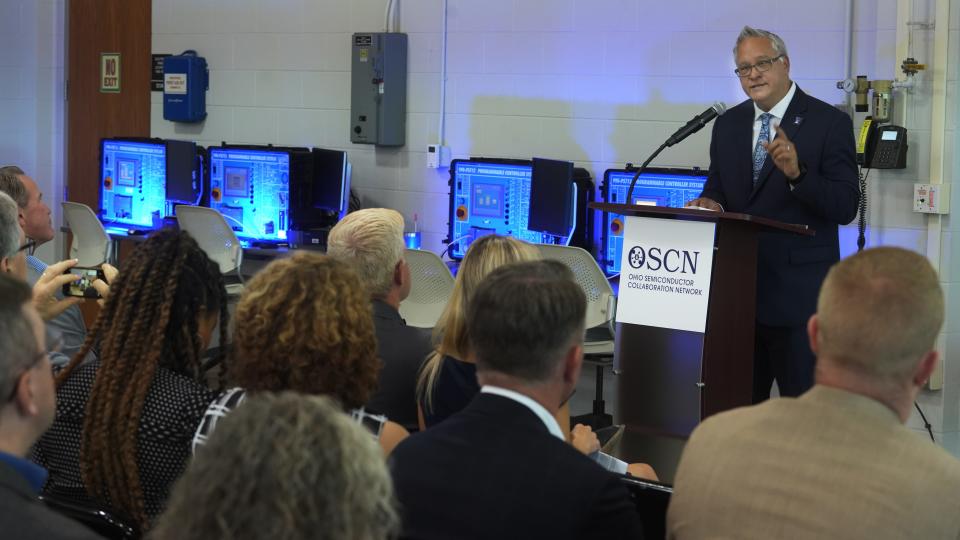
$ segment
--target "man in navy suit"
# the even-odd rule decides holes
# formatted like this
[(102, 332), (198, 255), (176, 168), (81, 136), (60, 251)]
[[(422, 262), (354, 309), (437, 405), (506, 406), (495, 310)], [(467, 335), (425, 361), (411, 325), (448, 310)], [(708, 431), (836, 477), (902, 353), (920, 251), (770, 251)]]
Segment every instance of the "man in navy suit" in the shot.
[(618, 478), (567, 444), (553, 415), (573, 392), (581, 369), (586, 306), (584, 293), (567, 267), (556, 261), (537, 261), (504, 266), (491, 273), (478, 287), (467, 311), (467, 331), (476, 363), (481, 391), (465, 409), (434, 427), (406, 439), (392, 453), (392, 472), (403, 519), (403, 538), (434, 539), (540, 538), (554, 540), (582, 538), (643, 538), (635, 507)]
[(830, 266), (839, 260), (838, 224), (850, 223), (857, 213), (859, 193), (852, 123), (850, 117), (826, 103), (805, 94), (790, 78), (790, 60), (783, 40), (772, 32), (744, 27), (734, 49), (737, 75), (749, 99), (729, 110), (714, 123), (710, 153), (711, 165), (702, 196), (687, 205), (750, 214), (805, 225), (816, 231), (815, 237), (770, 233), (761, 236), (758, 253), (756, 327), (754, 369), (754, 402), (768, 398), (774, 378), (782, 396), (799, 396), (813, 385), (814, 358), (806, 338), (805, 324), (814, 311), (820, 286)]

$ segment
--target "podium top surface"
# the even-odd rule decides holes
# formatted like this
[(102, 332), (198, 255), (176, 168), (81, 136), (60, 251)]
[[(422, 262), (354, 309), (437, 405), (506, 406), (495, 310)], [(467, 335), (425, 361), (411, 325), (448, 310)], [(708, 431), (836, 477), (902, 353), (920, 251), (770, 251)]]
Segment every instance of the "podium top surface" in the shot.
[(721, 222), (745, 222), (753, 224), (760, 230), (764, 232), (783, 232), (811, 236), (815, 235), (815, 231), (806, 225), (800, 224), (790, 224), (767, 218), (743, 213), (713, 211), (693, 208), (678, 208), (593, 202), (589, 204), (589, 208), (605, 212), (612, 212), (625, 215), (666, 219), (678, 219), (698, 221)]

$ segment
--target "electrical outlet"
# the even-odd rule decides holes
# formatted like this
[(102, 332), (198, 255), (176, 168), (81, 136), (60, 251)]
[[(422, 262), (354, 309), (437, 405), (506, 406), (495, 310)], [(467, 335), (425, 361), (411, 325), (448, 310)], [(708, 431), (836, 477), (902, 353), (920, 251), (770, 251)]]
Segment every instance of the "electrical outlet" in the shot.
[(919, 184), (914, 184), (913, 207), (913, 212), (936, 214), (945, 214), (949, 213), (949, 185), (941, 184)]

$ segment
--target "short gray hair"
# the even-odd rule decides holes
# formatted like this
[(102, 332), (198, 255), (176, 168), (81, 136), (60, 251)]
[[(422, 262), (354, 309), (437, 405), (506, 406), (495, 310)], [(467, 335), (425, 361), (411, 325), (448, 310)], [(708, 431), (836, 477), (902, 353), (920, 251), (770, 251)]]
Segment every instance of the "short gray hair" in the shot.
[(327, 245), (327, 254), (348, 262), (360, 276), (361, 282), (372, 298), (383, 298), (390, 292), (395, 266), (402, 260), (405, 246), (403, 238), (404, 218), (400, 213), (394, 210), (382, 208), (372, 208), (359, 210), (349, 214), (336, 224), (329, 233)]
[(749, 38), (765, 38), (769, 40), (773, 49), (777, 56), (781, 56), (789, 57), (785, 43), (777, 34), (766, 30), (753, 28), (749, 26), (744, 26), (737, 39), (733, 52), (735, 59), (741, 42)]
[(572, 345), (582, 343), (584, 338), (586, 305), (585, 294), (568, 267), (556, 260), (542, 260), (509, 264), (494, 270), (479, 285), (467, 309), (467, 335), (479, 372), (490, 371), (504, 374), (529, 383), (548, 382), (555, 374), (563, 355)]
[(11, 197), (21, 209), (25, 209), (29, 202), (29, 195), (19, 176), (26, 174), (19, 166), (11, 165), (0, 167), (0, 192), (5, 193)]
[(9, 258), (15, 256), (19, 250), (20, 246), (20, 237), (21, 229), (19, 223), (19, 210), (17, 205), (11, 197), (0, 190), (0, 258)]
[(199, 450), (172, 491), (166, 511), (158, 520), (151, 537), (155, 539), (199, 540), (208, 538), (257, 539), (261, 538), (370, 539), (390, 538), (399, 532), (399, 519), (394, 497), (392, 481), (376, 438), (361, 425), (342, 412), (331, 398), (286, 392), (278, 393), (260, 392), (247, 397), (243, 403), (223, 419), (207, 444)]
[[(32, 299), (32, 291), (26, 283), (6, 273), (0, 273), (0, 396), (6, 397), (11, 395), (18, 374), (32, 365), (39, 353), (30, 321), (25, 317), (24, 309)], [(0, 403), (1, 408), (7, 403)]]
[(819, 326), (818, 344), (820, 354), (866, 377), (900, 383), (910, 378), (920, 357), (933, 349), (945, 317), (945, 301), (937, 272), (925, 256), (899, 247), (879, 247), (862, 251), (835, 264), (825, 278), (818, 298), (817, 315)]

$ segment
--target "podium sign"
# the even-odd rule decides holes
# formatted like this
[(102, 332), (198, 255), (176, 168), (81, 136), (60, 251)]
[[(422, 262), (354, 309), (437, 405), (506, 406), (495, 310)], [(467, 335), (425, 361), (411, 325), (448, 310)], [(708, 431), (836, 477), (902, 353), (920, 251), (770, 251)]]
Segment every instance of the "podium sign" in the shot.
[(707, 221), (682, 221), (633, 216), (627, 216), (625, 222), (620, 281), (616, 318), (616, 322), (704, 333), (706, 324), (710, 292), (716, 223)]

